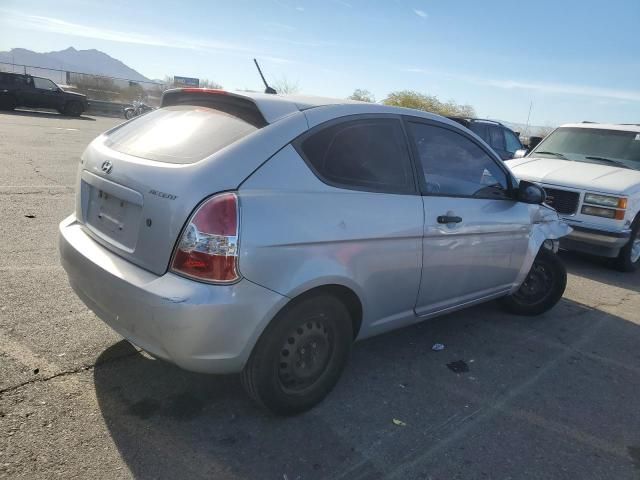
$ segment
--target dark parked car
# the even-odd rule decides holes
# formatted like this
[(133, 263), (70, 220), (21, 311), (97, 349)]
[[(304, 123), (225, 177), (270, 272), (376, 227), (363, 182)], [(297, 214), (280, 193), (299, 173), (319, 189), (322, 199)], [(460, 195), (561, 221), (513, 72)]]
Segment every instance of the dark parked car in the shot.
[(12, 110), (18, 107), (28, 107), (54, 109), (65, 115), (74, 116), (79, 116), (87, 109), (87, 100), (86, 95), (65, 91), (49, 79), (23, 74), (0, 72), (0, 108)]
[(494, 149), (503, 160), (514, 159), (515, 152), (519, 150), (525, 149), (515, 132), (499, 122), (491, 120), (455, 117), (448, 117), (451, 119), (463, 125), (475, 133)]

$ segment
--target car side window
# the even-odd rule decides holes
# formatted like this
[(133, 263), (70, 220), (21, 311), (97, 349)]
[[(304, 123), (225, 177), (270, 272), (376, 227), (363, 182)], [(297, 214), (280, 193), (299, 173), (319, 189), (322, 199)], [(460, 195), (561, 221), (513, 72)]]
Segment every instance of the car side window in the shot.
[(49, 90), (56, 90), (55, 84), (51, 81), (47, 79), (36, 77), (33, 78), (34, 86), (36, 89)]
[(506, 151), (513, 154), (518, 150), (522, 149), (522, 145), (516, 135), (511, 131), (507, 129), (504, 129), (504, 132), (506, 144)]
[(487, 143), (489, 143), (489, 133), (487, 129), (487, 125), (482, 123), (475, 122), (471, 122), (469, 129), (475, 133)]
[(505, 140), (502, 127), (491, 125), (493, 126), (489, 126), (490, 138), (489, 143), (493, 149), (505, 151)]
[(314, 172), (326, 183), (343, 188), (391, 193), (415, 193), (415, 184), (408, 149), (400, 120), (389, 118), (370, 118), (341, 122), (321, 129), (304, 138), (298, 145), (298, 149)]
[(409, 122), (409, 129), (424, 175), (426, 194), (446, 196), (500, 199), (505, 199), (509, 198), (507, 175), (489, 155), (477, 144), (461, 134), (446, 128), (423, 123)]

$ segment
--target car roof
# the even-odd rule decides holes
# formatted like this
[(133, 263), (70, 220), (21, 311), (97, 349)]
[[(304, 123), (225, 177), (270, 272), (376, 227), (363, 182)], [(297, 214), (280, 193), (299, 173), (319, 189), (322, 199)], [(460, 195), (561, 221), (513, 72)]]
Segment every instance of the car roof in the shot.
[(164, 99), (168, 96), (175, 95), (181, 92), (188, 94), (200, 92), (204, 94), (221, 95), (252, 101), (267, 123), (271, 124), (290, 115), (312, 109), (320, 108), (330, 110), (334, 117), (358, 114), (385, 114), (408, 115), (437, 121), (460, 127), (458, 123), (445, 117), (435, 114), (418, 110), (339, 98), (301, 95), (291, 95), (267, 94), (258, 92), (236, 91), (228, 91), (217, 89), (188, 88), (167, 89), (163, 94), (163, 105), (165, 105)]
[(633, 132), (640, 133), (640, 124), (619, 124), (597, 123), (587, 122), (589, 123), (573, 123), (561, 125), (559, 128), (574, 128), (593, 129), (597, 129), (612, 130)]

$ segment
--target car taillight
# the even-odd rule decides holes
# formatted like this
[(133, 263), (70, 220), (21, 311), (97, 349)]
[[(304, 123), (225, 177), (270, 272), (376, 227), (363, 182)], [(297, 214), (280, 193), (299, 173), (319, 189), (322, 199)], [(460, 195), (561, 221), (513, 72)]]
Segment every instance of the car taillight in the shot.
[(235, 193), (222, 193), (209, 198), (200, 205), (190, 219), (176, 248), (171, 265), (171, 271), (196, 279), (211, 282), (229, 283), (239, 279), (239, 274), (237, 268), (238, 244), (238, 200)]

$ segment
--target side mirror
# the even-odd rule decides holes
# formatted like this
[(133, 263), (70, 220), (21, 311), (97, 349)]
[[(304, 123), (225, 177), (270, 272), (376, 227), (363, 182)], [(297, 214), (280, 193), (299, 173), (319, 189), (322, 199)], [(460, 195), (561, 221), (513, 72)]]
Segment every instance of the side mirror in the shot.
[(525, 157), (528, 152), (528, 150), (524, 149), (519, 149), (514, 153), (513, 158), (516, 159)]
[(533, 183), (522, 180), (519, 182), (518, 191), (518, 200), (524, 203), (531, 204), (541, 204), (545, 202), (546, 198), (546, 194), (545, 190), (541, 187)]

